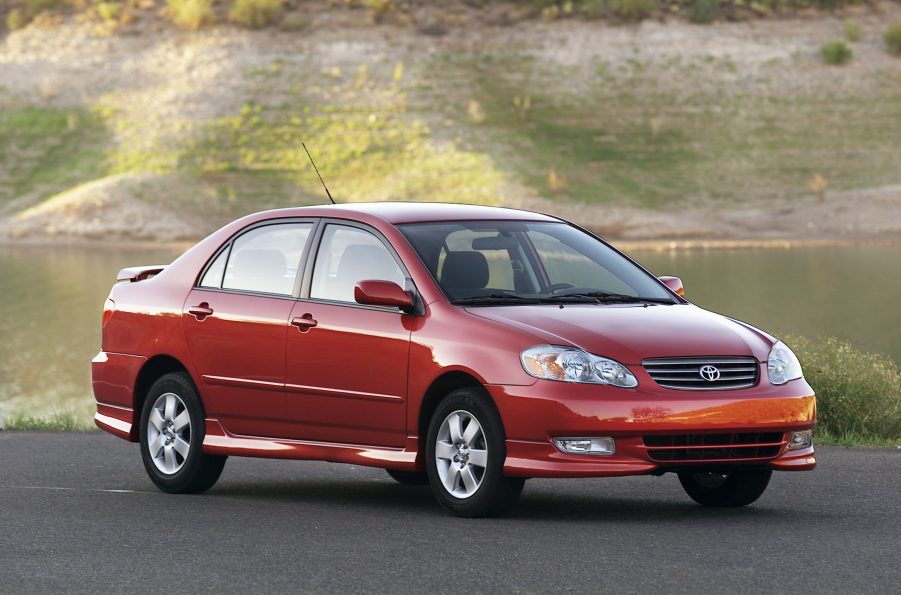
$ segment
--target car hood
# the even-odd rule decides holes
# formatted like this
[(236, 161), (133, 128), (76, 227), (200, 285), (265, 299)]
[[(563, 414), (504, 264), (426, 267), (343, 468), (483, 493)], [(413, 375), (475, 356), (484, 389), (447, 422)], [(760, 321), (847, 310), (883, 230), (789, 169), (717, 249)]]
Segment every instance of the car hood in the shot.
[(625, 304), (617, 305), (578, 304), (561, 307), (557, 305), (532, 305), (471, 307), (466, 309), (472, 314), (526, 331), (536, 337), (537, 341), (550, 344), (576, 346), (592, 353), (612, 358), (625, 364), (639, 364), (643, 359), (657, 357), (702, 356), (750, 356), (765, 362), (772, 342), (768, 336), (748, 325), (702, 309), (690, 304), (658, 305)]

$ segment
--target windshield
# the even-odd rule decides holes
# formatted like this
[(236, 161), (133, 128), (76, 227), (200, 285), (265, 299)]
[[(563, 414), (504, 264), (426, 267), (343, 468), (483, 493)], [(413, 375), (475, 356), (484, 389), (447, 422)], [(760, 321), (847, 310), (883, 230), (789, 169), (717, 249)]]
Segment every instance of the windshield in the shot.
[(487, 221), (460, 221), (398, 225), (444, 292), (454, 303), (475, 305), (586, 302), (638, 302), (679, 303), (659, 282), (616, 251), (593, 237), (567, 224), (559, 222)]

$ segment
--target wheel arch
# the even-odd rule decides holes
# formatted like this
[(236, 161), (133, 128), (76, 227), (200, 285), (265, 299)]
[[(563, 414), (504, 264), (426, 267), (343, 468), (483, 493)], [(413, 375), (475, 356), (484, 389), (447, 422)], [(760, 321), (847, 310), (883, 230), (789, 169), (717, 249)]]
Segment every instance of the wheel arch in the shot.
[(473, 375), (465, 371), (455, 370), (445, 372), (432, 381), (424, 395), (419, 410), (417, 425), (417, 433), (420, 445), (418, 458), (421, 458), (430, 419), (441, 401), (449, 394), (455, 390), (462, 388), (480, 388), (489, 403), (497, 410), (497, 406), (481, 381)]
[(194, 385), (196, 391), (196, 385), (187, 368), (181, 361), (170, 355), (161, 354), (149, 358), (140, 369), (135, 382), (133, 396), (133, 420), (130, 438), (133, 442), (138, 440), (138, 429), (140, 417), (148, 392), (156, 380), (166, 374), (177, 372), (184, 372)]

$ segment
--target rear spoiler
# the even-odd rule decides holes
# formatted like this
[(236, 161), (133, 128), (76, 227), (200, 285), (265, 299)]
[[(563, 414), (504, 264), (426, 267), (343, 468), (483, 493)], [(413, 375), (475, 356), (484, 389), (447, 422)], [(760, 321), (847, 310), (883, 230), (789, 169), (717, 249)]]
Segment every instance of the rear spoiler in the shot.
[(153, 265), (149, 266), (131, 267), (121, 269), (117, 275), (117, 282), (137, 282), (145, 280), (158, 274), (164, 270), (168, 265)]

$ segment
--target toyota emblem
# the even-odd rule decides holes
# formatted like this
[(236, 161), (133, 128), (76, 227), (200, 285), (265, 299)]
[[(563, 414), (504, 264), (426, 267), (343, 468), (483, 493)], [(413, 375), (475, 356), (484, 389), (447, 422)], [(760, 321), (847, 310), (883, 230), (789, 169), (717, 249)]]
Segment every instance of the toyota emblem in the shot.
[(705, 365), (700, 368), (699, 373), (702, 378), (710, 382), (716, 382), (720, 377), (720, 373), (719, 369), (714, 366), (710, 365)]

